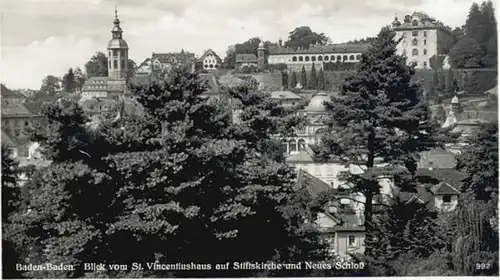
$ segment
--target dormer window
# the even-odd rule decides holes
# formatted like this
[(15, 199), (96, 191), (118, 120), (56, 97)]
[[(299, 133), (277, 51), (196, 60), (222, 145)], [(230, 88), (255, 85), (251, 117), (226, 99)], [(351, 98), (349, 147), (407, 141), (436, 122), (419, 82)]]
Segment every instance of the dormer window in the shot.
[(418, 26), (418, 20), (413, 20), (412, 22), (412, 26)]

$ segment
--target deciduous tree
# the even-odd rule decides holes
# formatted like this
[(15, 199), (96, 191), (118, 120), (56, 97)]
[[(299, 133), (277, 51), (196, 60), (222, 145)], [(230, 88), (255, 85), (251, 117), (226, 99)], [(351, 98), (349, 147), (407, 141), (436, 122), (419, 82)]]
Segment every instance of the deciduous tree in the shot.
[(63, 88), (65, 92), (71, 93), (75, 91), (76, 87), (76, 80), (75, 75), (72, 68), (70, 68), (67, 73), (63, 76), (62, 81)]
[(450, 64), (455, 68), (462, 68), (466, 67), (467, 62), (472, 61), (480, 61), (484, 53), (479, 44), (476, 40), (468, 36), (467, 36), (462, 39), (458, 41), (455, 45), (450, 51), (449, 56), (450, 60)]
[(107, 58), (105, 54), (101, 52), (97, 52), (85, 65), (86, 72), (87, 78), (96, 77), (107, 77), (108, 75), (108, 62)]
[(285, 42), (285, 46), (296, 50), (297, 48), (306, 49), (313, 45), (324, 45), (329, 42), (329, 38), (323, 33), (317, 33), (312, 31), (310, 27), (306, 26), (297, 27), (289, 33), (289, 39)]
[(51, 96), (55, 96), (56, 94), (60, 89), (60, 82), (61, 82), (60, 78), (50, 75), (48, 75), (43, 79), (41, 87), (39, 93), (42, 95)]

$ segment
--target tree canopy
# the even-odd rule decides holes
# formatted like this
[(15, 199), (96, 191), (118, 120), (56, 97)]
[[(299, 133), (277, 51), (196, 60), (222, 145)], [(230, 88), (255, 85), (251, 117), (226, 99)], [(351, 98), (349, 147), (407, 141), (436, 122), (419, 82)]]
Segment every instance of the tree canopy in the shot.
[[(230, 91), (233, 97), (240, 100), (243, 110), (238, 122), (233, 122), (231, 112), (224, 102), (201, 97), (206, 88), (194, 73), (175, 71), (169, 77), (150, 84), (134, 87), (138, 102), (145, 108), (143, 116), (124, 116), (116, 120), (100, 119), (89, 120), (77, 105), (68, 101), (61, 101), (45, 110), (50, 125), (37, 134), (43, 153), (55, 161), (41, 173), (36, 173), (28, 186), (29, 192), (22, 198), (30, 206), (30, 211), (20, 211), (12, 217), (20, 233), (14, 239), (16, 245), (27, 250), (23, 252), (36, 264), (44, 262), (74, 264), (77, 271), (28, 272), (25, 276), (76, 277), (109, 277), (225, 276), (252, 276), (263, 271), (226, 271), (222, 270), (178, 271), (173, 272), (154, 270), (132, 271), (130, 263), (141, 262), (144, 267), (157, 261), (163, 263), (202, 263), (209, 264), (239, 261), (282, 261), (286, 262), (324, 260), (326, 252), (316, 232), (311, 230), (296, 203), (300, 200), (295, 191), (294, 172), (289, 166), (272, 158), (271, 135), (288, 135), (302, 121), (292, 110), (283, 108), (266, 93), (251, 91), (242, 86)], [(101, 262), (109, 264), (129, 264), (127, 271), (82, 271), (84, 262)], [(297, 275), (302, 275), (308, 271), (296, 271)], [(265, 233), (265, 239), (255, 232)]]
[(287, 47), (297, 50), (299, 48), (303, 49), (307, 49), (313, 45), (323, 45), (327, 44), (330, 40), (324, 33), (317, 33), (312, 31), (310, 27), (306, 26), (300, 26), (291, 31), (289, 34), (288, 40), (283, 44)]

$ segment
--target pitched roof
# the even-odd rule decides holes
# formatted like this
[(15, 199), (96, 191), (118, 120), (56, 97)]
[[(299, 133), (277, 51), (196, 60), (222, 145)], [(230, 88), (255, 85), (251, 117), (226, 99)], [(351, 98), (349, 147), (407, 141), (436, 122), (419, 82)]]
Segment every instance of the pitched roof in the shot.
[(302, 97), (290, 91), (274, 91), (272, 92), (271, 93), (271, 98), (276, 99), (297, 100), (301, 100), (302, 98)]
[(461, 192), (449, 184), (445, 182), (442, 182), (432, 187), (431, 190), (434, 195), (455, 195), (453, 194), (459, 195)]
[(333, 230), (341, 232), (348, 231), (364, 231), (365, 227), (363, 226), (364, 222), (363, 221), (362, 216), (357, 216), (356, 214), (352, 213), (344, 213), (340, 212), (341, 221), (342, 221), (340, 224), (335, 226)]
[(332, 189), (327, 183), (316, 177), (310, 174), (306, 171), (302, 169), (300, 169), (298, 173), (297, 182), (298, 189), (299, 188), (303, 188), (307, 189), (308, 193), (314, 198), (315, 197), (321, 193)]
[(1, 110), (1, 114), (3, 117), (14, 116), (32, 116), (37, 114), (38, 113), (32, 111), (27, 107), (25, 103), (15, 103), (11, 104), (2, 104)]
[(255, 54), (241, 53), (240, 54), (236, 54), (235, 62), (237, 63), (252, 62), (257, 62), (257, 57)]
[(307, 49), (294, 50), (290, 48), (283, 47), (277, 46), (269, 46), (269, 55), (288, 54), (314, 54), (347, 53), (362, 53), (368, 50), (370, 44), (331, 44), (324, 46), (312, 46)]
[(205, 51), (203, 55), (198, 59), (200, 60), (204, 60), (205, 57), (211, 54), (216, 57), (217, 60), (220, 61), (222, 60), (218, 54), (214, 51), (211, 49), (209, 49)]
[(185, 52), (182, 50), (181, 52), (173, 53), (153, 53), (152, 56), (152, 60), (154, 60), (158, 59), (158, 61), (162, 63), (179, 64), (183, 64), (190, 63), (195, 60), (195, 54), (190, 52)]
[(0, 90), (1, 98), (16, 99), (23, 99), (27, 97), (25, 96), (18, 91), (16, 90), (12, 90), (8, 88), (2, 83), (1, 85), (0, 83)]
[(432, 149), (434, 150), (425, 151), (420, 153), (420, 159), (418, 163), (418, 168), (454, 168), (456, 165), (456, 161), (455, 154), (449, 151), (441, 149)]

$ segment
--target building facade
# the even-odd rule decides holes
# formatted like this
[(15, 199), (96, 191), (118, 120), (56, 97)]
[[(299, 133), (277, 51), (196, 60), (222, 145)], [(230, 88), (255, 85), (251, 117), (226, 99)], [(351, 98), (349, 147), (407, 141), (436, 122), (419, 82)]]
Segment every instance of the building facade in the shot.
[(222, 64), (222, 60), (218, 54), (214, 51), (211, 49), (207, 49), (204, 53), (199, 59), (201, 61), (202, 65), (202, 69), (207, 70), (214, 70), (220, 68), (221, 64)]
[(406, 15), (402, 23), (396, 16), (392, 24), (392, 27), (396, 34), (395, 40), (401, 39), (396, 51), (400, 55), (405, 55), (408, 59), (408, 63), (416, 63), (416, 68), (431, 68), (431, 57), (446, 56), (453, 45), (454, 41), (450, 31), (445, 28), (442, 24), (422, 13), (415, 12), (411, 15)]

